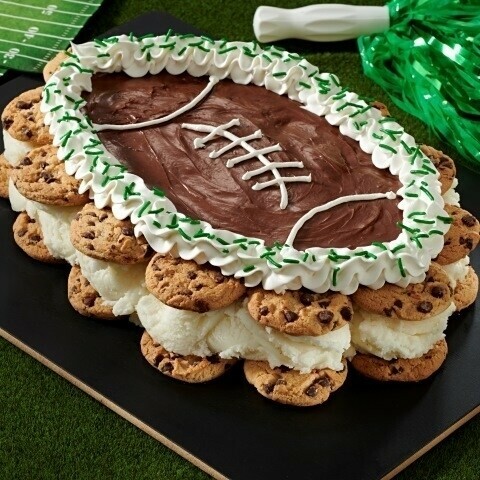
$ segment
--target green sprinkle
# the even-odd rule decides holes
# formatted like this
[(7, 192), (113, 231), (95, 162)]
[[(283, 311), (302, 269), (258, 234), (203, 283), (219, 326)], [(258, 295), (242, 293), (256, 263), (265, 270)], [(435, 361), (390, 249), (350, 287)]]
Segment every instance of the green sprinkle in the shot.
[(336, 94), (332, 97), (334, 100), (338, 100), (344, 98), (348, 92), (348, 88), (346, 87), (344, 87)]
[(301, 55), (289, 53), (288, 56), (289, 58), (293, 60), (297, 60), (300, 61), (304, 59), (304, 57), (300, 56)]
[(74, 149), (71, 149), (63, 159), (65, 161), (69, 160), (72, 156), (74, 153)]
[(151, 202), (146, 200), (140, 209), (138, 213), (138, 216), (141, 217), (144, 213), (146, 209), (150, 206)]
[(165, 37), (164, 41), (167, 42), (168, 42), (168, 41), (170, 37), (173, 33), (173, 30), (170, 28), (167, 32), (165, 36)]
[(219, 54), (224, 54), (237, 49), (237, 46), (230, 46), (232, 47), (225, 48), (218, 51)]
[(380, 122), (377, 123), (384, 124), (382, 123), (393, 122), (397, 122), (397, 120), (395, 118), (391, 117), (385, 117), (378, 121)]
[(418, 198), (418, 194), (412, 193), (405, 193), (405, 196), (412, 198)]
[(333, 275), (332, 282), (333, 286), (336, 286), (337, 284), (337, 276), (340, 269), (340, 267), (337, 267), (333, 269)]
[(418, 219), (414, 218), (413, 221), (420, 224), (435, 224), (435, 222), (434, 220), (430, 220)]
[(243, 244), (238, 244), (239, 247), (245, 251), (248, 250), (248, 247)]
[(425, 161), (422, 165), (422, 168), (433, 174), (435, 174), (438, 172), (427, 165)]
[(72, 66), (70, 67), (75, 68), (81, 73), (92, 73), (93, 75), (94, 71), (91, 69), (87, 69), (83, 68), (79, 65), (73, 62), (65, 62), (61, 65), (66, 66)]
[(281, 53), (273, 51), (270, 51), (270, 54), (278, 58), (282, 58), (283, 55)]
[(168, 225), (166, 225), (167, 228), (172, 229), (177, 228), (179, 227), (177, 219), (177, 215), (175, 214), (173, 214), (171, 218), (171, 223)]
[(68, 114), (67, 114), (62, 117), (62, 118), (57, 121), (60, 123), (66, 121), (75, 121), (79, 123), (82, 121), (79, 118), (72, 116)]
[(60, 109), (64, 107), (62, 105), (58, 105), (50, 109), (50, 112), (54, 112), (59, 110)]
[(433, 229), (428, 232), (429, 235), (443, 235), (443, 232), (439, 230)]
[(204, 45), (199, 45), (198, 48), (199, 49), (207, 53), (211, 51), (211, 50), (206, 47), (202, 46)]
[(231, 243), (236, 244), (245, 242), (249, 239), (245, 238), (240, 238), (235, 240)]
[(387, 250), (389, 249), (382, 243), (380, 242), (372, 242), (372, 245), (377, 247), (381, 249), (386, 251)]
[(423, 185), (422, 187), (421, 185), (420, 190), (422, 190), (429, 199), (433, 201), (434, 199), (433, 195), (430, 193), (428, 189), (426, 189)]
[(376, 138), (374, 139), (382, 140), (384, 137), (375, 133), (372, 133), (372, 137)]
[(282, 260), (284, 261), (282, 262), (289, 264), (299, 264), (300, 262), (299, 260), (295, 259), (286, 258)]
[(390, 250), (392, 251), (390, 252), (395, 253), (400, 250), (406, 247), (406, 245), (404, 244), (400, 244)]
[(336, 262), (340, 260), (347, 260), (351, 257), (350, 256), (346, 255), (341, 255), (337, 254), (337, 252), (332, 249), (331, 249), (329, 253), (328, 258), (332, 261)]
[(215, 44), (214, 40), (207, 36), (204, 35), (200, 37), (202, 38), (202, 39), (207, 42), (213, 45), (215, 45)]
[(299, 81), (298, 84), (305, 88), (309, 89), (313, 88), (308, 83), (301, 81)]
[(164, 211), (166, 209), (162, 208), (157, 208), (159, 209), (150, 209), (148, 213), (150, 215), (155, 215)]
[(165, 193), (160, 189), (157, 187), (153, 187), (152, 190), (155, 195), (161, 197), (165, 197)]
[(380, 131), (384, 133), (390, 137), (393, 141), (396, 141), (396, 135), (402, 135), (403, 133), (403, 131), (396, 131), (388, 129), (383, 129), (383, 127)]
[(319, 70), (317, 69), (313, 71), (311, 71), (313, 72), (309, 74), (308, 77), (311, 78), (315, 76), (319, 73)]
[(196, 36), (193, 34), (183, 34), (178, 37), (181, 39), (193, 38)]
[(73, 132), (70, 130), (69, 130), (62, 136), (60, 138), (62, 141), (61, 146), (64, 147), (65, 147), (68, 142), (69, 139)]
[(349, 106), (357, 107), (361, 107), (362, 106), (351, 102), (346, 102), (336, 110), (337, 112), (342, 110)]
[(152, 59), (152, 57), (150, 52), (147, 52), (146, 57), (146, 59), (149, 63)]
[(419, 232), (420, 230), (416, 228), (411, 228), (407, 226), (406, 226), (401, 222), (397, 222), (396, 226), (407, 231), (413, 234)]
[(222, 245), (230, 245), (230, 243), (220, 237), (217, 236), (215, 239), (216, 241)]
[(198, 47), (198, 46), (202, 45), (203, 41), (201, 39), (200, 41), (188, 43), (188, 46), (194, 47)]
[(249, 243), (247, 244), (252, 245), (259, 245), (261, 242), (257, 240), (251, 240), (247, 242)]
[(385, 144), (379, 144), (380, 147), (392, 152), (393, 153), (397, 153), (397, 150), (390, 146)]
[(110, 57), (110, 54), (108, 53), (100, 53), (102, 54), (98, 54), (97, 57), (98, 58), (106, 57)]
[(100, 149), (88, 149), (88, 147), (84, 147), (84, 150), (87, 155), (93, 155), (95, 156), (104, 154), (104, 151)]
[(138, 40), (142, 41), (142, 40), (150, 38), (153, 38), (154, 36), (154, 34), (148, 33), (150, 34), (146, 34), (142, 36), (138, 37)]
[(358, 115), (364, 113), (373, 107), (369, 106), (368, 104), (367, 106), (361, 109), (360, 109), (353, 113), (348, 116), (351, 118), (353, 118)]
[(268, 257), (266, 257), (268, 262), (275, 266), (275, 267), (280, 268), (281, 268), (281, 265), (270, 257), (269, 255)]
[(174, 40), (173, 42), (161, 44), (158, 45), (158, 48), (167, 49), (173, 50), (176, 44), (176, 43)]
[(248, 49), (245, 46), (243, 49), (243, 53), (247, 56), (252, 57), (250, 58), (255, 58), (257, 55), (253, 53)]
[(416, 216), (422, 216), (426, 215), (426, 212), (416, 211), (413, 212), (408, 215), (408, 218), (412, 218)]
[(412, 164), (420, 153), (420, 148), (417, 146), (413, 152), (412, 158), (411, 161)]
[(80, 99), (76, 101), (75, 100), (73, 108), (76, 110), (84, 103), (86, 103), (86, 101), (84, 99)]
[(277, 72), (272, 74), (273, 77), (279, 77), (279, 78), (283, 77), (288, 73), (284, 72)]
[(267, 257), (276, 255), (276, 252), (271, 250), (265, 252), (260, 255), (260, 258), (267, 258)]
[(244, 273), (245, 272), (249, 272), (255, 269), (256, 268), (255, 265), (248, 265), (243, 268)]
[(417, 175), (428, 175), (429, 173), (428, 171), (419, 169), (415, 169), (417, 170), (411, 170), (410, 173)]
[(183, 238), (189, 241), (191, 241), (191, 237), (181, 228), (178, 228), (177, 230)]
[(406, 272), (405, 272), (401, 258), (398, 258), (397, 261), (398, 266), (402, 277), (406, 277)]
[(106, 42), (101, 39), (95, 38), (94, 40), (94, 44), (95, 43), (98, 45), (104, 46), (104, 47), (108, 46)]
[(131, 195), (137, 196), (141, 194), (138, 192), (134, 192), (135, 184), (135, 182), (132, 182), (131, 184), (125, 187), (123, 195), (124, 200), (127, 200)]
[(309, 256), (309, 253), (307, 252), (305, 252), (302, 259), (303, 262), (306, 262)]
[(266, 59), (268, 62), (272, 62), (272, 59), (266, 54), (262, 54), (262, 57)]
[(377, 259), (377, 256), (374, 254), (367, 251), (366, 251), (355, 252), (354, 256), (361, 256), (366, 258), (367, 259)]
[(451, 224), (453, 222), (453, 218), (452, 217), (438, 216), (436, 218), (446, 224)]
[(338, 87), (340, 87), (340, 84), (336, 78), (333, 74), (331, 74), (329, 75), (332, 82)]
[(134, 36), (132, 32), (131, 31), (129, 35), (129, 39), (132, 43), (133, 42), (135, 37)]
[(404, 148), (407, 153), (407, 154), (411, 154), (413, 149), (414, 148), (409, 147), (402, 139), (400, 142), (401, 144)]
[(178, 53), (179, 57), (180, 56), (187, 50), (187, 46), (184, 46)]
[(225, 39), (221, 39), (220, 41), (221, 43), (219, 47), (219, 49), (221, 49), (225, 47), (228, 42), (229, 41)]
[(162, 228), (161, 224), (157, 221), (155, 219), (152, 223), (155, 227), (160, 228), (158, 229)]
[(209, 234), (205, 233), (202, 229), (199, 229), (193, 236), (193, 238), (202, 238), (209, 237)]
[(367, 121), (357, 122), (355, 120), (354, 125), (357, 130), (359, 130), (364, 126), (368, 124), (368, 122)]

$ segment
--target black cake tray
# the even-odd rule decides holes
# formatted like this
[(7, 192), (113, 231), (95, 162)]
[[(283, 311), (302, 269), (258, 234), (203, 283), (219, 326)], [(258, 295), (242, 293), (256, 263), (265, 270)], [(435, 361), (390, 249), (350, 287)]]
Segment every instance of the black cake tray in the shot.
[[(184, 384), (163, 376), (148, 365), (138, 349), (142, 330), (126, 322), (102, 322), (82, 317), (72, 309), (67, 299), (68, 266), (42, 264), (30, 259), (14, 244), (11, 229), (15, 216), (7, 201), (0, 201), (0, 255), (2, 259), (0, 300), (3, 308), (0, 324), (1, 335), (134, 424), (216, 478), (255, 479), (275, 478), (279, 479), (314, 478), (321, 473), (322, 478), (378, 479), (391, 477), (480, 411), (480, 322), (479, 303), (452, 317), (447, 330), (447, 339), (450, 352), (444, 365), (435, 376), (418, 384), (382, 384), (364, 379), (351, 370), (344, 386), (325, 404), (315, 408), (297, 409), (276, 404), (263, 398), (244, 379), (241, 368), (235, 368), (219, 380), (203, 385)], [(197, 30), (164, 13), (155, 12), (141, 17), (122, 26), (112, 33), (163, 33), (170, 27), (180, 33), (193, 32)], [(460, 167), (459, 175), (462, 206), (480, 217), (480, 211), (475, 192), (480, 182), (480, 176)], [(41, 77), (21, 75), (0, 86), (0, 111), (16, 94), (41, 84)], [(480, 273), (480, 250), (472, 255), (472, 263)]]

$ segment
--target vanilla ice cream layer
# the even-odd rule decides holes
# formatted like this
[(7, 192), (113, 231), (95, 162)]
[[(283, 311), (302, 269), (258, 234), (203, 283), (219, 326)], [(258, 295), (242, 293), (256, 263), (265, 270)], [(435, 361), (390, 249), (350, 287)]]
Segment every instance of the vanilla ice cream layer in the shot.
[(459, 179), (455, 178), (450, 189), (446, 191), (442, 197), (444, 200), (446, 204), (453, 205), (459, 207), (460, 205), (460, 196), (458, 192), (457, 193), (455, 189), (458, 184), (458, 180)]
[(192, 354), (204, 357), (217, 353), (221, 358), (239, 358), (268, 361), (271, 367), (283, 365), (305, 372), (315, 369), (329, 368), (337, 371), (343, 369), (342, 359), (350, 344), (350, 333), (348, 325), (321, 336), (294, 336), (281, 333), (270, 328), (264, 328), (249, 315), (244, 303), (238, 302), (225, 308), (204, 313), (199, 313), (172, 308), (164, 304), (152, 295), (147, 295), (138, 302), (137, 313), (142, 324), (153, 339), (170, 351), (183, 355)]
[(469, 271), (468, 267), (471, 259), (467, 256), (455, 262), (447, 265), (442, 265), (442, 268), (446, 273), (449, 278), (450, 282), (450, 286), (455, 289), (457, 282), (465, 279)]
[(36, 145), (30, 142), (21, 141), (17, 140), (10, 135), (6, 130), (3, 130), (4, 152), (4, 157), (9, 164), (14, 167), (18, 165), (22, 159), (26, 156), (29, 151), (36, 147)]
[(398, 358), (404, 358), (408, 359), (420, 357), (431, 349), (435, 343), (444, 337), (444, 331), (447, 326), (448, 317), (455, 311), (455, 304), (452, 302), (447, 309), (439, 314), (420, 321), (410, 321), (391, 318), (365, 311), (357, 306), (354, 307), (354, 314), (350, 326), (353, 346), (360, 352), (372, 354), (387, 360)]
[(45, 245), (53, 257), (66, 260), (72, 265), (76, 263), (76, 252), (70, 240), (70, 223), (81, 208), (77, 206), (71, 207), (45, 205), (25, 198), (16, 188), (12, 180), (9, 180), (9, 195), (11, 206), (14, 211), (26, 211), (30, 218), (35, 219), (39, 224), (42, 230), (43, 240)]
[(98, 293), (106, 304), (112, 306), (114, 315), (129, 315), (133, 313), (140, 298), (149, 294), (145, 287), (145, 272), (147, 263), (131, 265), (125, 265), (93, 259), (77, 251), (77, 260), (83, 274)]

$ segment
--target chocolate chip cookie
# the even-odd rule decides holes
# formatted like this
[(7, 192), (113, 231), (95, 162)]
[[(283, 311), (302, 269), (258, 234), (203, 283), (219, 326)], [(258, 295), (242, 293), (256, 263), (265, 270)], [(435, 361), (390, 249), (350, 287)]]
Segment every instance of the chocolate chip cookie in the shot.
[(156, 254), (149, 263), (146, 272), (146, 285), (149, 291), (164, 303), (172, 307), (201, 313), (211, 310), (219, 309), (228, 306), (243, 296), (246, 290), (242, 282), (232, 277), (227, 277), (222, 274), (219, 268), (206, 264), (199, 265), (194, 261), (189, 261), (167, 255)]
[(348, 297), (337, 292), (315, 293), (303, 291), (287, 291), (281, 295), (271, 291), (266, 291), (262, 289), (251, 290), (248, 296), (248, 310), (251, 316), (262, 325), (271, 327), (283, 333), (298, 336), (307, 335), (311, 336), (322, 335), (343, 326), (352, 318), (353, 312), (351, 303)]
[(19, 165), (13, 168), (11, 173), (12, 179), (18, 191), (25, 197), (31, 200), (50, 205), (65, 206), (78, 206), (86, 204), (89, 200), (88, 192), (81, 194), (79, 192), (80, 181), (66, 173), (64, 163), (58, 159), (57, 154), (58, 149), (52, 145), (45, 145), (32, 150), (20, 161)]
[(469, 266), (467, 276), (463, 279), (458, 281), (454, 290), (453, 300), (456, 306), (457, 311), (463, 310), (475, 302), (478, 292), (479, 282), (478, 277), (473, 268)]
[(14, 139), (25, 142), (29, 142), (37, 146), (51, 144), (53, 139), (49, 132), (48, 128), (44, 123), (44, 116), (40, 109), (40, 104), (43, 87), (38, 88), (24, 92), (10, 102), (6, 107), (1, 115), (1, 119), (3, 127)]
[(459, 207), (451, 205), (445, 205), (445, 210), (453, 220), (450, 228), (445, 235), (444, 247), (438, 256), (435, 261), (442, 265), (450, 264), (463, 258), (471, 252), (478, 244), (480, 237), (480, 223), (474, 216), (467, 211)]
[(216, 355), (208, 357), (201, 357), (193, 355), (181, 355), (169, 352), (156, 342), (152, 338), (145, 330), (141, 338), (141, 351), (143, 355), (150, 364), (166, 375), (181, 381), (192, 383), (200, 383), (212, 380), (220, 376), (236, 363), (237, 359), (223, 359)]
[(441, 183), (441, 195), (445, 194), (451, 187), (456, 175), (456, 168), (453, 160), (442, 152), (430, 146), (425, 145), (421, 145), (420, 149), (431, 161), (440, 174), (439, 180)]
[(271, 400), (284, 404), (296, 406), (311, 406), (318, 405), (324, 402), (329, 398), (330, 394), (343, 385), (347, 375), (347, 365), (340, 373), (330, 369), (313, 370), (308, 373), (300, 373), (299, 371), (284, 367), (271, 368), (267, 362), (263, 361), (258, 361), (246, 360), (244, 364), (244, 371), (247, 381), (254, 386), (261, 395)]
[(47, 248), (44, 243), (41, 228), (37, 221), (34, 219), (30, 218), (26, 212), (22, 212), (18, 216), (13, 225), (13, 229), (14, 239), (17, 245), (28, 255), (36, 260), (48, 263), (57, 263), (61, 261), (60, 259), (54, 257)]
[(119, 318), (114, 315), (112, 309), (113, 307), (106, 304), (102, 299), (98, 293), (83, 275), (79, 266), (75, 265), (71, 270), (68, 279), (68, 298), (72, 306), (76, 311), (85, 316), (108, 320)]
[(357, 353), (353, 358), (351, 362), (353, 367), (364, 376), (377, 380), (384, 381), (411, 382), (416, 382), (427, 378), (440, 368), (446, 357), (448, 350), (446, 341), (442, 339), (435, 344), (428, 352), (421, 357), (412, 359), (399, 359), (385, 360), (370, 354)]
[(61, 51), (44, 66), (43, 73), (43, 77), (46, 83), (52, 75), (54, 73), (58, 70), (61, 64), (65, 61), (69, 59), (69, 57), (65, 51)]
[(129, 219), (121, 220), (116, 219), (109, 208), (99, 209), (92, 203), (87, 203), (75, 217), (71, 224), (70, 236), (73, 246), (78, 250), (88, 256), (96, 259), (123, 264), (135, 264), (148, 261), (152, 254), (152, 251), (144, 237), (135, 237), (133, 225)]
[(8, 198), (9, 196), (8, 186), (11, 169), (10, 165), (5, 159), (3, 153), (0, 156), (0, 197), (4, 198)]
[(447, 309), (452, 300), (452, 293), (448, 277), (441, 267), (432, 262), (423, 282), (402, 287), (391, 284), (385, 284), (382, 288), (375, 290), (363, 286), (359, 287), (357, 291), (351, 295), (353, 302), (365, 310), (388, 317), (414, 321), (432, 317)]

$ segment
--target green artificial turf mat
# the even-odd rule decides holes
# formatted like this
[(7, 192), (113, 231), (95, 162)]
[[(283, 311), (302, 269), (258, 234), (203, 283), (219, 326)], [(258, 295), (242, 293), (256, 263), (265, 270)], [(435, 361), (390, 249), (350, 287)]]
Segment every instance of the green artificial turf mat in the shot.
[[(0, 338), (0, 480), (63, 479), (89, 480), (102, 479), (187, 479), (198, 480), (210, 477), (45, 367)], [(80, 40), (86, 41), (145, 12), (156, 10), (164, 10), (216, 38), (226, 38), (234, 40), (249, 40), (253, 38), (252, 19), (254, 11), (261, 1), (183, 0), (137, 2), (133, 1), (105, 0), (103, 5), (81, 33)], [(480, 418), (477, 417), (461, 428), (399, 475), (398, 480), (478, 480), (480, 476)], [(296, 41), (285, 41), (280, 44), (289, 51), (300, 53), (323, 70), (336, 73), (344, 85), (359, 93), (381, 101), (390, 106), (387, 95), (371, 81), (362, 75), (360, 61), (355, 42), (321, 44)], [(417, 140), (440, 148), (455, 158), (455, 154), (431, 136), (423, 124), (395, 107), (390, 107), (391, 113)], [(291, 8), (302, 6), (313, 2), (291, 1), (270, 1), (268, 4)], [(371, 0), (355, 1), (342, 0), (342, 2), (360, 5), (381, 5), (385, 2)]]

